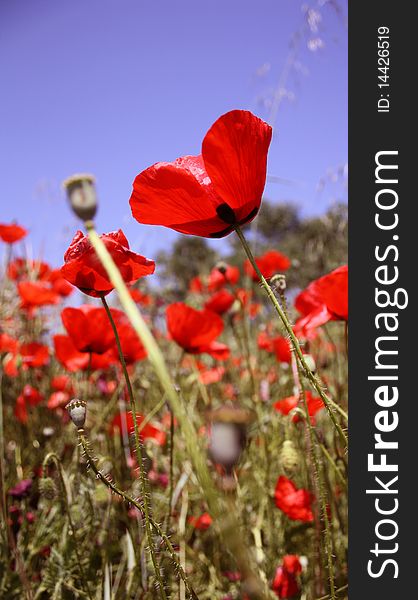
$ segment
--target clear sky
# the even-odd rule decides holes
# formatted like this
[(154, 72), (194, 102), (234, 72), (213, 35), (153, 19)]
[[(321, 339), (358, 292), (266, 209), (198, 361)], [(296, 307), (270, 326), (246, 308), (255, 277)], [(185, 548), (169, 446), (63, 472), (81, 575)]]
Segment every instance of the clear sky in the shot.
[[(97, 177), (100, 205), (96, 223), (101, 233), (122, 227), (134, 249), (152, 258), (160, 248), (166, 248), (179, 235), (166, 229), (139, 225), (131, 216), (128, 202), (135, 174), (157, 161), (170, 161), (184, 154), (198, 154), (204, 133), (218, 116), (234, 108), (248, 109), (274, 124), (274, 136), (269, 156), (269, 178), (265, 196), (275, 201), (295, 200), (307, 215), (322, 212), (334, 199), (344, 199), (344, 168), (347, 158), (347, 59), (346, 0), (313, 0), (304, 5), (298, 0), (1, 0), (0, 5), (0, 128), (1, 223), (16, 220), (30, 229), (34, 256), (42, 255), (58, 266), (78, 224), (66, 205), (61, 188), (62, 180), (75, 172), (91, 172)], [(281, 99), (275, 110), (274, 97)], [(326, 185), (317, 191), (321, 179)]]

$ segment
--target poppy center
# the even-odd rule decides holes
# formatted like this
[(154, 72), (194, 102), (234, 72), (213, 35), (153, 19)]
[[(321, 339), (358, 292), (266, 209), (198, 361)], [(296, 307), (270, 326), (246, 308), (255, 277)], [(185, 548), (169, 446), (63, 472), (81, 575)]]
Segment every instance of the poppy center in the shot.
[(237, 223), (237, 221), (236, 216), (232, 208), (226, 203), (222, 203), (216, 207), (216, 212), (219, 218), (223, 220), (226, 224), (233, 225)]

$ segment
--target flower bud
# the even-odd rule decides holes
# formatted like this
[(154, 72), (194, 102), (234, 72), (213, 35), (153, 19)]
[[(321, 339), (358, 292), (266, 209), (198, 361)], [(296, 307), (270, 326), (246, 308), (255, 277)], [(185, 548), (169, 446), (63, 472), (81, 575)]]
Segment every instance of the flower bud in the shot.
[(95, 186), (95, 180), (93, 176), (88, 174), (76, 174), (67, 179), (63, 182), (63, 186), (66, 191), (69, 202), (74, 213), (83, 221), (90, 220), (95, 216), (97, 209), (97, 198)]
[(282, 467), (285, 473), (290, 475), (294, 473), (299, 470), (300, 460), (299, 453), (296, 448), (294, 444), (291, 440), (285, 440), (280, 451), (279, 458)]
[(57, 496), (57, 489), (54, 481), (49, 477), (42, 477), (39, 482), (39, 491), (40, 495), (49, 500), (54, 500)]
[(74, 398), (65, 407), (68, 412), (71, 419), (75, 426), (79, 429), (83, 428), (85, 423), (86, 417), (86, 402), (82, 400)]
[(286, 279), (285, 275), (281, 274), (277, 274), (270, 278), (270, 285), (276, 289), (279, 292), (283, 293), (286, 289)]

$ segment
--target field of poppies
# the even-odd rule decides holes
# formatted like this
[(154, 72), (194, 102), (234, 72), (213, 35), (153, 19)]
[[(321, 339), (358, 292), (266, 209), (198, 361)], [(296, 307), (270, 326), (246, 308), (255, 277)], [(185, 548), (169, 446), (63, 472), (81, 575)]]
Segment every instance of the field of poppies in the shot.
[[(218, 118), (204, 137), (201, 154), (155, 164), (135, 177), (130, 203), (134, 220), (152, 226), (166, 226), (182, 234), (176, 248), (153, 261), (132, 250), (122, 230), (98, 235), (93, 220), (99, 207), (92, 175), (74, 175), (64, 183), (71, 208), (81, 221), (60, 266), (27, 257), (25, 223), (0, 223), (3, 267), (0, 294), (0, 482), (1, 488), (0, 599), (190, 599), (197, 600), (274, 599), (333, 600), (347, 598), (347, 384), (348, 298), (344, 210), (331, 212), (322, 219), (298, 222), (291, 210), (262, 203), (271, 127), (248, 111), (234, 110)], [(223, 257), (206, 247), (203, 239), (229, 237), (231, 244)]]

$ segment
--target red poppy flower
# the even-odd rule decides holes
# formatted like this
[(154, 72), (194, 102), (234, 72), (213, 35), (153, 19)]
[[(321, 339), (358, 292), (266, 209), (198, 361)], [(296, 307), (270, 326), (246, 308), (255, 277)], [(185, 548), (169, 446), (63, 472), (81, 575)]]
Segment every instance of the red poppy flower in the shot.
[(135, 288), (131, 288), (129, 291), (131, 296), (135, 303), (140, 304), (143, 306), (150, 306), (152, 303), (153, 299), (151, 295), (143, 293), (139, 290)]
[[(277, 401), (273, 404), (274, 408), (279, 412), (284, 415), (288, 415), (291, 411), (297, 407), (299, 403), (299, 398), (296, 394), (285, 398), (281, 400)], [(318, 397), (314, 397), (310, 391), (306, 391), (306, 400), (308, 408), (308, 412), (311, 417), (311, 420), (314, 421), (314, 415), (320, 410), (324, 408), (323, 401)], [(298, 422), (300, 419), (298, 415), (293, 416), (293, 422)], [(301, 404), (301, 408), (304, 409), (304, 404)]]
[(56, 358), (68, 371), (73, 372), (90, 369), (92, 370), (106, 370), (110, 365), (115, 363), (115, 357), (111, 349), (102, 354), (83, 352), (78, 351), (70, 337), (65, 335), (55, 335), (53, 339), (54, 340), (55, 354)]
[[(138, 361), (143, 360), (148, 355), (136, 332), (132, 326), (128, 318), (123, 311), (115, 309), (111, 309), (112, 314), (118, 333), (123, 355), (127, 365), (131, 365)], [(118, 353), (117, 348), (114, 344), (113, 349), (114, 356), (118, 359)]]
[(17, 347), (16, 351), (13, 355), (7, 362), (5, 365), (5, 371), (8, 376), (12, 377), (16, 377), (18, 374), (17, 366), (19, 361), (22, 370), (25, 371), (31, 368), (36, 368), (46, 366), (49, 362), (49, 351), (48, 347), (37, 342), (31, 342)]
[(207, 385), (221, 381), (225, 373), (225, 368), (221, 366), (216, 367), (209, 369), (204, 369), (206, 368), (199, 369), (200, 373), (199, 374), (199, 380), (205, 385)]
[(8, 270), (8, 277), (13, 280), (18, 280), (30, 277), (40, 280), (44, 280), (50, 274), (50, 268), (48, 264), (37, 260), (36, 261), (18, 257), (9, 263)]
[(203, 530), (203, 531), (208, 529), (212, 523), (212, 519), (208, 512), (204, 513), (198, 517), (194, 516), (189, 517), (188, 521), (195, 529), (199, 530)]
[(10, 224), (6, 224), (2, 223), (0, 225), (0, 239), (7, 243), (12, 244), (24, 238), (28, 233), (26, 229), (14, 223)]
[(268, 352), (275, 353), (277, 361), (285, 363), (291, 363), (291, 359), (292, 355), (290, 342), (284, 337), (279, 335), (274, 337), (269, 337), (266, 332), (260, 332), (258, 339), (258, 347)]
[(299, 585), (296, 578), (293, 574), (288, 572), (284, 567), (278, 567), (276, 571), (274, 579), (272, 585), (273, 590), (279, 598), (284, 599), (290, 599), (295, 597), (299, 595), (300, 590)]
[(295, 322), (295, 331), (300, 335), (308, 336), (310, 332), (316, 328), (326, 323), (331, 320), (348, 320), (348, 265), (343, 265), (330, 273), (314, 281), (303, 291), (298, 295), (295, 301), (295, 307), (303, 316)]
[[(132, 412), (124, 412), (122, 413), (118, 413), (113, 419), (109, 427), (110, 431), (113, 435), (127, 431), (130, 435), (134, 430), (134, 424)], [(160, 446), (164, 445), (166, 440), (166, 434), (163, 430), (149, 422), (140, 430), (140, 438), (152, 440)], [(139, 428), (145, 419), (142, 415), (136, 414), (138, 428)]]
[[(106, 272), (89, 240), (81, 231), (77, 231), (64, 257), (65, 264), (61, 268), (61, 273), (64, 278), (83, 292), (88, 295), (95, 297), (105, 296), (113, 290), (113, 286)], [(121, 229), (100, 236), (120, 271), (125, 283), (132, 283), (142, 277), (153, 273), (155, 269), (155, 262), (133, 252), (129, 248), (129, 244)]]
[(39, 404), (44, 398), (42, 394), (35, 388), (30, 385), (25, 385), (22, 392), (16, 400), (15, 408), (14, 413), (17, 419), (22, 423), (26, 424), (28, 420), (28, 416), (27, 405), (33, 407)]
[(235, 296), (225, 289), (221, 289), (210, 297), (205, 304), (205, 308), (216, 313), (221, 315), (229, 310), (233, 304), (235, 300)]
[(190, 280), (189, 285), (189, 291), (193, 293), (202, 293), (204, 290), (204, 285), (201, 278), (199, 276), (195, 276)]
[[(256, 257), (255, 261), (263, 276), (267, 279), (278, 273), (285, 271), (290, 267), (291, 263), (288, 257), (281, 253), (275, 250), (271, 250), (260, 256)], [(258, 281), (258, 276), (247, 258), (244, 265), (245, 272), (255, 281)]]
[(302, 488), (298, 489), (292, 481), (284, 476), (280, 476), (277, 482), (274, 495), (276, 506), (286, 514), (291, 520), (299, 520), (305, 522), (309, 522), (313, 521), (313, 515), (311, 505), (313, 498), (312, 494), (308, 491)]
[(11, 353), (15, 354), (16, 353), (18, 348), (18, 344), (17, 340), (13, 338), (9, 335), (5, 333), (1, 333), (0, 336), (0, 354), (5, 353)]
[(63, 324), (75, 347), (80, 352), (92, 352), (98, 354), (102, 354), (115, 345), (115, 339), (108, 317), (104, 308), (90, 305), (83, 305), (77, 308), (65, 308), (61, 313), (61, 317)]
[(208, 353), (215, 358), (224, 359), (228, 358), (229, 354), (229, 348), (225, 345), (214, 341), (223, 332), (224, 324), (220, 316), (210, 311), (206, 310), (199, 311), (183, 303), (179, 302), (168, 306), (166, 310), (166, 316), (168, 332), (173, 340), (187, 352), (194, 354)]
[(38, 307), (56, 304), (60, 302), (60, 295), (50, 287), (48, 283), (44, 282), (38, 282), (22, 281), (18, 283), (18, 292), (21, 299), (21, 308), (31, 310)]
[(226, 285), (235, 285), (238, 283), (240, 276), (240, 272), (239, 268), (234, 266), (226, 265), (225, 270), (221, 270), (217, 267), (213, 268), (209, 275), (208, 284), (208, 288), (211, 293), (220, 289)]
[(47, 279), (51, 285), (53, 290), (62, 297), (67, 297), (73, 293), (74, 287), (67, 280), (63, 278), (60, 269), (54, 269), (48, 274)]
[(222, 115), (210, 128), (202, 142), (202, 154), (198, 156), (183, 156), (172, 163), (162, 162), (155, 164), (138, 175), (134, 181), (130, 204), (134, 218), (141, 223), (167, 226), (181, 233), (210, 237), (223, 237), (231, 232), (236, 224), (243, 224), (252, 220), (258, 212), (265, 184), (267, 155), (272, 133), (271, 127), (248, 111), (235, 110)]

